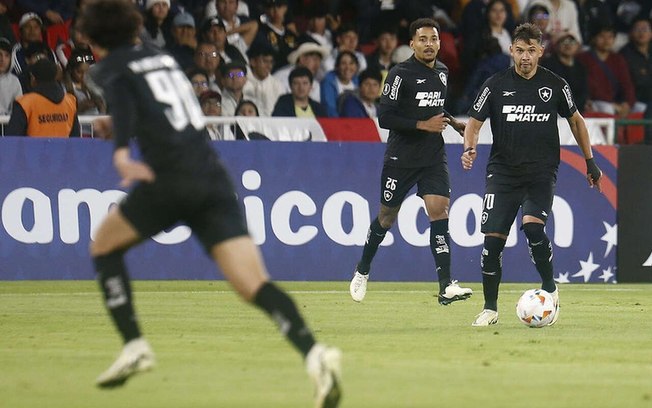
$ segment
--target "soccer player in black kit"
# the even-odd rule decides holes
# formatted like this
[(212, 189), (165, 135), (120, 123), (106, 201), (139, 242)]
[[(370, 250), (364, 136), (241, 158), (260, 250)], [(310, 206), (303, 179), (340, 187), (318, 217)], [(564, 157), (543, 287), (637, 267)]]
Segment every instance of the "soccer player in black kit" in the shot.
[[(123, 260), (124, 253), (135, 244), (181, 221), (191, 228), (209, 256), (213, 258), (239, 295), (264, 310), (274, 319), (285, 336), (305, 356), (306, 370), (315, 384), (315, 398), (317, 407), (337, 407), (340, 397), (340, 351), (316, 342), (290, 297), (270, 282), (259, 251), (248, 234), (232, 183), (211, 145), (205, 130), (203, 115), (188, 80), (172, 57), (146, 45), (138, 44), (136, 39), (142, 23), (138, 9), (128, 0), (94, 0), (85, 5), (78, 22), (80, 31), (86, 35), (103, 58), (94, 68), (91, 74), (92, 83), (102, 91), (111, 112), (115, 145), (113, 161), (125, 187), (135, 183), (125, 200), (111, 210), (99, 228), (90, 249), (107, 309), (123, 339), (124, 346), (116, 361), (97, 378), (97, 385), (105, 388), (123, 385), (130, 376), (154, 366), (154, 355), (147, 341), (142, 337), (133, 306), (130, 279)], [(131, 158), (129, 144), (131, 137), (136, 139), (143, 157), (142, 162)]]
[(488, 326), (498, 322), (497, 304), (498, 290), (502, 273), (502, 254), (510, 228), (520, 208), (522, 213), (522, 229), (527, 239), (531, 257), (542, 280), (542, 289), (552, 294), (558, 311), (550, 324), (555, 323), (559, 315), (559, 294), (553, 277), (552, 246), (543, 228), (551, 209), (560, 157), (560, 146), (557, 122), (558, 115), (566, 118), (574, 137), (586, 160), (588, 184), (601, 191), (600, 180), (601, 172), (594, 162), (588, 132), (583, 118), (577, 110), (571, 91), (565, 80), (538, 64), (543, 52), (541, 31), (537, 26), (528, 23), (518, 26), (512, 38), (511, 53), (515, 66), (491, 76), (484, 84), (469, 112), (470, 118), (465, 130), (465, 149), (461, 158), (463, 169), (471, 169), (475, 156), (480, 129), (485, 119), (490, 118), (493, 142), (487, 167), (486, 188), (483, 205), (481, 230), (485, 236), (481, 259), (485, 307), (475, 318), (472, 326)]
[(451, 277), (450, 266), (451, 260), (448, 224), (448, 210), (450, 202), (450, 185), (444, 141), (441, 133), (449, 123), (459, 132), (463, 131), (464, 125), (443, 112), (447, 89), (448, 73), (446, 66), (435, 61), (440, 47), (439, 30), (436, 21), (423, 17), (411, 23), (409, 30), (411, 39), (410, 46), (414, 51), (414, 55), (390, 70), (382, 93), (378, 117), (380, 126), (390, 130), (381, 177), (381, 201), (379, 214), (371, 223), (362, 255), (350, 284), (350, 295), (356, 302), (361, 302), (366, 294), (371, 262), (386, 233), (395, 222), (402, 203), (413, 186), (417, 185), (417, 193), (424, 201), (430, 224), (430, 249), (435, 259), (439, 284), (438, 302), (443, 305), (468, 298), (472, 293), (472, 289), (460, 287)]

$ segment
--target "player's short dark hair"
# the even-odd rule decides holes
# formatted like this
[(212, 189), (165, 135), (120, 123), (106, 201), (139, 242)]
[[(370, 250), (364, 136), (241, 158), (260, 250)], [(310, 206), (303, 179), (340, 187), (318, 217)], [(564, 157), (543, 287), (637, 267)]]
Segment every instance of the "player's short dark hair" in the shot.
[(530, 23), (525, 23), (516, 27), (512, 39), (512, 43), (515, 43), (520, 40), (528, 44), (533, 40), (541, 44), (543, 35), (540, 29), (537, 25)]
[(131, 0), (91, 0), (85, 5), (78, 19), (77, 28), (91, 40), (91, 42), (110, 50), (125, 45), (133, 44), (142, 26), (143, 22), (142, 15)]
[(289, 75), (289, 81), (290, 85), (292, 83), (293, 79), (300, 77), (308, 77), (311, 84), (313, 81), (313, 75), (311, 71), (307, 68), (302, 66), (298, 66), (291, 71)]
[(426, 27), (434, 27), (440, 33), (440, 27), (438, 23), (434, 19), (430, 18), (420, 18), (415, 20), (410, 24), (409, 29), (409, 34), (411, 39), (416, 35), (416, 31), (421, 28)]

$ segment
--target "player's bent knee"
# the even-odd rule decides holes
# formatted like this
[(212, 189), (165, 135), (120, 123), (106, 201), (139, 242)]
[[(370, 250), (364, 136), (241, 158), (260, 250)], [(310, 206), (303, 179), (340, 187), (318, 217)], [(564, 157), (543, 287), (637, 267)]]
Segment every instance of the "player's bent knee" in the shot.
[(527, 238), (530, 243), (539, 243), (547, 239), (544, 229), (544, 224), (538, 223), (533, 223), (531, 222), (523, 224), (522, 228)]

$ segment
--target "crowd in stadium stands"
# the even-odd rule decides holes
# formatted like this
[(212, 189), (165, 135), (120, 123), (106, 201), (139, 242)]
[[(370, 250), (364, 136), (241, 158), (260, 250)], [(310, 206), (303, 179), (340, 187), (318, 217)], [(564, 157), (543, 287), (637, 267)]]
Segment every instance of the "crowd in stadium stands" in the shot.
[[(449, 68), (450, 76), (446, 110), (454, 114), (464, 115), (484, 81), (493, 74), (510, 66), (511, 32), (517, 24), (528, 21), (538, 25), (544, 32), (545, 55), (542, 64), (566, 79), (573, 90), (580, 111), (586, 116), (641, 117), (652, 119), (652, 1), (644, 0), (349, 0), (134, 0), (142, 10), (144, 23), (140, 40), (168, 51), (187, 74), (199, 99), (220, 104), (220, 110), (211, 110), (213, 115), (232, 116), (245, 100), (259, 116), (336, 117), (375, 117), (377, 96), (389, 69), (410, 56), (407, 28), (411, 21), (420, 17), (434, 17), (441, 26), (439, 59)], [(9, 114), (15, 98), (30, 91), (30, 66), (43, 57), (58, 63), (62, 88), (77, 97), (79, 114), (101, 114), (111, 110), (84, 83), (85, 73), (96, 60), (91, 47), (75, 30), (75, 15), (85, 0), (0, 0), (0, 114)], [(652, 143), (652, 126), (648, 126), (646, 141)]]

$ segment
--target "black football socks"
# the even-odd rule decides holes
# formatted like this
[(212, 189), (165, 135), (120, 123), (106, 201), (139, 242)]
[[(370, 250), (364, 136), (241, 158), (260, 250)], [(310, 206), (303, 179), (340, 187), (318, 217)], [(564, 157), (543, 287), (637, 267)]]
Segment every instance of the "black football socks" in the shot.
[(105, 305), (125, 343), (141, 336), (136, 316), (133, 307), (132, 294), (129, 277), (126, 270), (123, 257), (124, 251), (115, 251), (109, 254), (92, 258), (98, 275), (98, 281), (104, 296)]
[(266, 282), (255, 295), (254, 299), (254, 303), (266, 312), (277, 324), (280, 330), (287, 338), (305, 357), (315, 343), (315, 339), (299, 313), (295, 304), (290, 297), (271, 282)]
[(550, 293), (556, 291), (556, 285), (554, 281), (552, 259), (553, 256), (551, 243), (545, 233), (543, 224), (535, 223), (525, 223), (522, 228), (528, 240), (528, 244), (531, 257), (542, 280), (542, 289)]
[(370, 270), (370, 265), (377, 251), (379, 246), (385, 237), (386, 233), (388, 229), (383, 228), (376, 217), (371, 224), (368, 231), (367, 238), (363, 251), (362, 257), (357, 266), (357, 270), (360, 274), (367, 275)]
[(483, 293), (485, 301), (484, 308), (497, 311), (497, 304), (499, 287), (502, 275), (502, 252), (507, 240), (498, 237), (490, 236), (485, 236), (481, 259), (481, 263), (483, 283)]
[(430, 248), (435, 260), (438, 277), (440, 293), (442, 293), (451, 282), (451, 276), (450, 267), (451, 263), (450, 244), (450, 236), (448, 226), (448, 219), (443, 219), (430, 222)]

